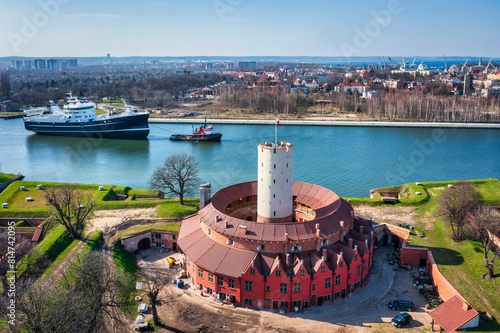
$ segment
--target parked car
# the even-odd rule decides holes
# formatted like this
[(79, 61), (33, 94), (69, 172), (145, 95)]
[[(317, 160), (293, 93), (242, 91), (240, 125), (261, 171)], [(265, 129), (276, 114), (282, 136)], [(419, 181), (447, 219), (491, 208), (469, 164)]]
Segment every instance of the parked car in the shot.
[(410, 314), (406, 313), (401, 313), (392, 319), (391, 322), (392, 325), (399, 328), (405, 325), (409, 325), (412, 321), (413, 319)]
[(414, 303), (410, 300), (403, 299), (399, 299), (399, 300), (390, 301), (388, 304), (388, 307), (392, 310), (396, 310), (413, 311), (415, 308)]

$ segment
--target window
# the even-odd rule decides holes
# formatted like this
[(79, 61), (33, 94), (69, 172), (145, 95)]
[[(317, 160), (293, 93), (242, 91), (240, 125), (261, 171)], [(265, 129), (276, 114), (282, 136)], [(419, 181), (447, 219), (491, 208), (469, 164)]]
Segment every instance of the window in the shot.
[(253, 285), (252, 281), (245, 281), (245, 291), (253, 291)]
[(334, 295), (334, 299), (336, 299), (340, 297), (341, 296), (341, 292), (339, 291), (340, 292), (336, 292)]
[(175, 240), (176, 239), (176, 235), (172, 235), (172, 239)]
[(325, 272), (325, 267), (323, 267), (325, 266), (321, 267), (320, 272), (323, 272), (321, 273)]
[(223, 277), (217, 277), (217, 284), (218, 286), (222, 286), (223, 288), (224, 284), (223, 281), (224, 283), (224, 281)]
[(340, 261), (339, 268), (342, 268), (343, 266), (343, 262), (341, 262)]
[(287, 291), (288, 284), (286, 283), (280, 283), (280, 293), (288, 293), (288, 289)]
[(335, 278), (335, 285), (339, 285), (341, 282), (341, 275), (337, 275)]
[(275, 183), (275, 180), (273, 180), (273, 183)]
[(274, 169), (276, 169), (276, 164), (274, 164)]
[(327, 288), (331, 287), (331, 278), (326, 278), (325, 281), (325, 288)]
[(253, 269), (250, 269), (250, 273), (251, 275), (255, 275), (255, 269), (251, 268)]
[(270, 286), (266, 286), (266, 292), (270, 292), (271, 290)]
[(299, 273), (300, 276), (304, 276), (305, 272), (304, 274), (304, 270), (300, 270)]
[(323, 300), (324, 302), (329, 301), (333, 300), (332, 299), (331, 297), (333, 296), (330, 294), (329, 295), (325, 295), (323, 296)]
[(213, 283), (214, 279), (212, 278), (214, 277), (212, 273), (208, 273), (208, 282)]
[(198, 269), (198, 274), (199, 278), (202, 278), (203, 280), (203, 269), (199, 268)]
[(266, 300), (265, 298), (265, 308), (268, 309), (271, 307), (271, 299), (267, 298)]
[(351, 274), (349, 272), (348, 276), (348, 280), (351, 280)]
[(160, 239), (162, 238), (162, 235), (159, 233), (155, 233), (155, 238)]
[(276, 270), (276, 274), (274, 274), (278, 277), (281, 276), (281, 271), (280, 270)]
[(363, 261), (362, 265), (363, 269), (362, 267), (363, 271), (366, 270), (366, 263), (367, 262)]
[(361, 265), (358, 265), (357, 267), (356, 274), (359, 275), (361, 274)]
[(233, 279), (228, 279), (228, 287), (229, 289), (233, 289), (235, 288), (235, 284)]
[(358, 256), (356, 254), (354, 257), (354, 261), (357, 261), (358, 260)]
[(301, 291), (301, 283), (294, 283), (294, 293), (300, 293)]
[(233, 240), (232, 239), (228, 239), (227, 242), (228, 245), (233, 245)]
[(253, 299), (247, 298), (243, 298), (243, 305), (248, 306), (252, 306), (253, 304)]
[(206, 287), (206, 290), (207, 294), (212, 295), (213, 294), (213, 290), (209, 287)]
[(312, 286), (312, 290), (316, 290), (316, 284), (313, 284)]

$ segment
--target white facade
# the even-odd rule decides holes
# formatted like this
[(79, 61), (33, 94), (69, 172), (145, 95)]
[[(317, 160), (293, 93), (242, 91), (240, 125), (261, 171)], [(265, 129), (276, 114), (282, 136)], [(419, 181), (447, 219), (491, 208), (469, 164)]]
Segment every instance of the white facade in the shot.
[(262, 222), (272, 222), (272, 220), (278, 222), (282, 219), (291, 218), (293, 211), (293, 145), (289, 143), (279, 142), (277, 146), (272, 142), (258, 144), (258, 173), (257, 214), (257, 221)]

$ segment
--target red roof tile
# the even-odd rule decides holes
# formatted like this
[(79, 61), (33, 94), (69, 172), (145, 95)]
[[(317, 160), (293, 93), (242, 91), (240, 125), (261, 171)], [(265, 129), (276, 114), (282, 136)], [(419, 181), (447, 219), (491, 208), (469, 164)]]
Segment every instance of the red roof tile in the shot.
[(479, 314), (475, 309), (470, 306), (464, 307), (465, 302), (463, 298), (458, 295), (456, 295), (450, 299), (442, 304), (430, 313), (430, 315), (445, 331), (450, 333), (454, 332)]

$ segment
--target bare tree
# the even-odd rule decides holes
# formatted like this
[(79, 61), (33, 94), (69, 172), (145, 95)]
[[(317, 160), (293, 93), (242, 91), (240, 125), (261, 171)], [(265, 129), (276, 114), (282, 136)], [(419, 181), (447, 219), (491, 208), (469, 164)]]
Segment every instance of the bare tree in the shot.
[(166, 274), (159, 272), (151, 274), (144, 274), (143, 276), (145, 281), (143, 289), (144, 294), (148, 298), (151, 305), (152, 312), (153, 316), (153, 321), (154, 325), (159, 325), (159, 319), (157, 311), (157, 305), (160, 300), (159, 298), (159, 294), (165, 286), (169, 282), (171, 278), (171, 274)]
[(174, 194), (179, 196), (180, 204), (184, 204), (184, 195), (193, 191), (199, 183), (198, 172), (198, 163), (192, 154), (185, 153), (170, 155), (165, 161), (163, 165), (157, 167), (150, 180), (150, 185), (151, 189), (162, 191), (166, 194)]
[(438, 208), (437, 213), (444, 218), (446, 222), (448, 222), (452, 230), (454, 240), (459, 241), (463, 240), (464, 234), (464, 227), (469, 223), (469, 217), (478, 207), (482, 199), (481, 193), (476, 190), (473, 183), (462, 181), (458, 181), (456, 185), (443, 191), (438, 199)]
[(49, 205), (53, 208), (54, 212), (53, 216), (56, 221), (64, 226), (74, 239), (80, 238), (83, 228), (85, 220), (95, 207), (95, 202), (90, 194), (86, 194), (79, 190), (76, 185), (68, 184), (67, 185), (50, 187), (45, 190), (45, 197)]
[(23, 239), (18, 243), (12, 246), (9, 245), (7, 233), (0, 233), (0, 279), (3, 287), (2, 294), (4, 295), (8, 292), (9, 288), (7, 279), (7, 275), (9, 271), (13, 271), (17, 270), (14, 267), (15, 263), (19, 263), (24, 256), (29, 253), (32, 247), (30, 242), (26, 239)]
[[(495, 261), (496, 258), (500, 258), (500, 248), (495, 244), (492, 235), (500, 235), (500, 213), (491, 208), (485, 207), (481, 207), (476, 210), (472, 216), (471, 214), (469, 228), (472, 233), (480, 242), (483, 248), (483, 255), (484, 265), (488, 271), (488, 279), (494, 279), (495, 275), (494, 273)], [(490, 257), (490, 251), (492, 255)]]

